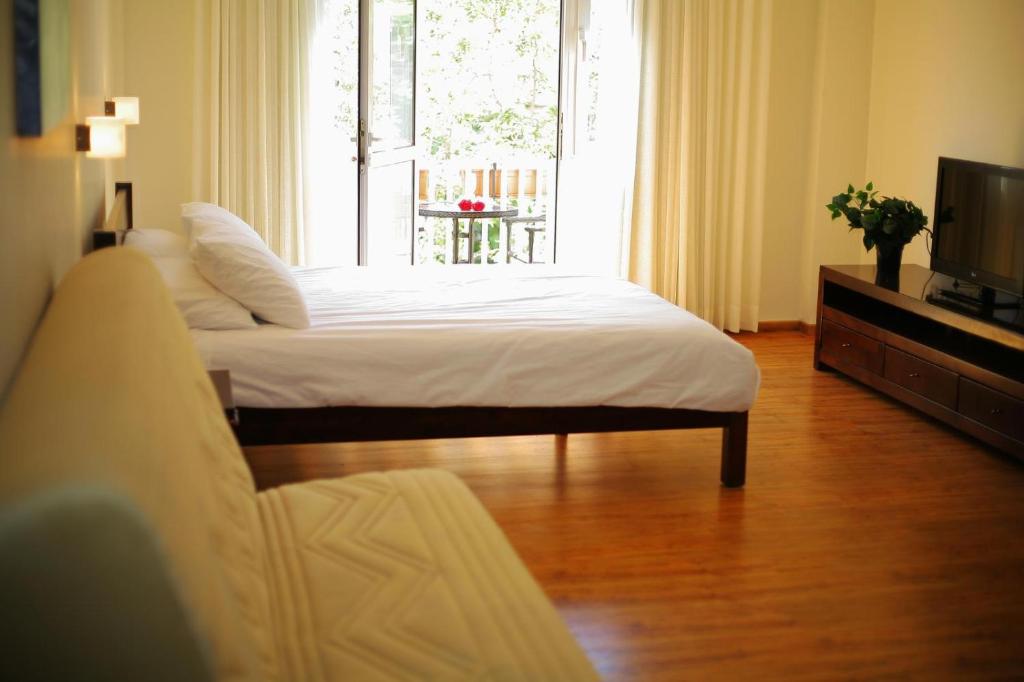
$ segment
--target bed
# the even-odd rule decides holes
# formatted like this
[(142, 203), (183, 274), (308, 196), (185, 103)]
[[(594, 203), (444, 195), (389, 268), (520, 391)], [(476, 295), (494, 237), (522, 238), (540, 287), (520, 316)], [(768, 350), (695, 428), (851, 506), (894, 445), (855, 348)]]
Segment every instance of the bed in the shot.
[[(564, 273), (548, 267), (375, 269), (359, 268), (301, 268), (292, 270), (308, 305), (312, 324), (307, 330), (270, 325), (231, 331), (192, 330), (197, 349), (210, 369), (228, 369), (238, 413), (237, 435), (242, 445), (253, 445), (722, 427), (721, 481), (730, 488), (745, 482), (748, 412), (756, 396), (760, 375), (751, 352), (705, 322), (632, 283), (614, 279)], [(106, 235), (96, 243), (117, 244), (117, 236)]]

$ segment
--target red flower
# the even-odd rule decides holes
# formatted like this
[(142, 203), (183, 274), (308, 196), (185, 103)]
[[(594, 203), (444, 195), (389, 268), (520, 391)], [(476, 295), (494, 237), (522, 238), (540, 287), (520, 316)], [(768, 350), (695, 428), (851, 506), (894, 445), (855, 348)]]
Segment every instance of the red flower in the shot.
[(474, 205), (472, 201), (468, 198), (462, 200), (458, 202), (458, 206), (460, 210), (464, 211), (468, 211), (472, 209)]
[(482, 201), (477, 201), (471, 204), (474, 211), (483, 211), (485, 208), (485, 203)]

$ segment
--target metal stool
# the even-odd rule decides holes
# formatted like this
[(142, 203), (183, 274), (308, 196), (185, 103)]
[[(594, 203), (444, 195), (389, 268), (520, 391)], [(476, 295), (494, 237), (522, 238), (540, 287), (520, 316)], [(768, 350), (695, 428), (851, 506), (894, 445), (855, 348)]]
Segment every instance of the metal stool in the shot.
[[(513, 258), (521, 262), (534, 263), (534, 253), (536, 234), (546, 232), (546, 214), (540, 214), (538, 215), (530, 215), (510, 217), (502, 219), (506, 226), (507, 233), (506, 250), (506, 264), (510, 263)], [(524, 228), (528, 236), (528, 261), (524, 261), (513, 254), (512, 241), (513, 225), (518, 224), (530, 225), (541, 222), (541, 226), (527, 227)]]

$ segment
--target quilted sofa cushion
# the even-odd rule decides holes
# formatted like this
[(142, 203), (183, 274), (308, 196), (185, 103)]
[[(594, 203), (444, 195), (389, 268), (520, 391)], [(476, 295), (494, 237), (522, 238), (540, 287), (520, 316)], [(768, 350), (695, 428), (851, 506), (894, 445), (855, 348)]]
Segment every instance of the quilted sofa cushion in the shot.
[(414, 470), (368, 474), (285, 486), (258, 494), (269, 564), (271, 604), (281, 664), (288, 679), (309, 681), (332, 680), (595, 680), (597, 675), (557, 614), (492, 519), (466, 487), (455, 476), (441, 471)]
[[(0, 414), (0, 514), (47, 490), (83, 486), (107, 489), (139, 510), (155, 532), (200, 639), (209, 650), (214, 675), (217, 680), (278, 680), (277, 661), (271, 635), (262, 533), (251, 474), (221, 410), (215, 390), (193, 346), (186, 327), (151, 261), (132, 249), (106, 249), (84, 258), (67, 274), (53, 298)], [(126, 572), (120, 579), (131, 581), (135, 577)]]

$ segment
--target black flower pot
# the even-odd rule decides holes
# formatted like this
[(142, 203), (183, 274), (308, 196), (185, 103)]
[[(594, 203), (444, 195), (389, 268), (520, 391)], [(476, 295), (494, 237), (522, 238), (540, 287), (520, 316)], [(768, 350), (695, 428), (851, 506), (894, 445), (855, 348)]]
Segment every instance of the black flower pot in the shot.
[(875, 284), (893, 290), (899, 290), (900, 270), (904, 245), (900, 244), (886, 248), (876, 247), (876, 275)]

